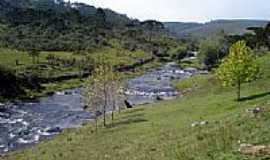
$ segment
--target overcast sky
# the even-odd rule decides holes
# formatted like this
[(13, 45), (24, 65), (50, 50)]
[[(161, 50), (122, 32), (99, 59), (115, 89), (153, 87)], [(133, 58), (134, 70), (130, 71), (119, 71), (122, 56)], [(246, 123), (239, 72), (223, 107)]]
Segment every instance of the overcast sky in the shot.
[(270, 0), (70, 0), (73, 2), (77, 1), (82, 2), (99, 7), (105, 8), (109, 8), (120, 13), (126, 14), (132, 18), (137, 18), (141, 20), (151, 19), (155, 19), (161, 21), (194, 21), (203, 22), (218, 19), (270, 19)]

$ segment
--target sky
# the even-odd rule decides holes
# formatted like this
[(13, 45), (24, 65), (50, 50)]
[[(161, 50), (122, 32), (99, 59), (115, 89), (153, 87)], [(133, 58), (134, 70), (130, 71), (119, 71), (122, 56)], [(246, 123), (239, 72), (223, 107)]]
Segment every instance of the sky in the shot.
[(71, 2), (82, 2), (98, 7), (104, 8), (108, 8), (120, 13), (125, 14), (131, 18), (136, 18), (140, 20), (154, 19), (165, 22), (171, 21), (196, 22), (204, 22), (219, 19), (257, 19), (270, 20), (270, 0), (71, 0)]

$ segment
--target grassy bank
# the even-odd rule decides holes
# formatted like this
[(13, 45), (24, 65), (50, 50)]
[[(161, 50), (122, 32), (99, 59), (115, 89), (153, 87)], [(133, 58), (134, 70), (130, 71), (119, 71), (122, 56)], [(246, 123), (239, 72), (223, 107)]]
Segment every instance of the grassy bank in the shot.
[[(235, 90), (232, 88), (223, 88), (212, 76), (196, 79), (197, 86), (196, 90), (179, 99), (161, 102), (156, 104), (150, 104), (126, 111), (118, 115), (112, 125), (106, 128), (100, 129), (98, 133), (94, 133), (94, 127), (90, 124), (81, 128), (68, 130), (55, 138), (28, 149), (11, 153), (1, 158), (4, 160), (68, 160), (78, 159), (82, 160), (99, 159), (118, 160), (137, 159), (148, 160), (152, 159), (165, 160), (179, 159), (188, 160), (223, 160), (256, 159), (260, 160), (270, 158), (266, 156), (258, 157), (250, 157), (242, 155), (238, 152), (239, 142), (255, 144), (270, 144), (270, 118), (269, 120), (270, 112), (270, 55), (260, 58), (260, 62), (263, 68), (263, 75), (261, 79), (250, 84), (244, 84), (242, 92), (243, 99), (240, 103), (235, 101)], [(248, 108), (252, 108), (256, 106), (263, 107), (263, 112), (256, 118), (245, 111)], [(208, 125), (197, 127), (190, 127), (194, 121), (209, 121)], [(176, 85), (180, 88), (184, 84), (180, 83)], [(189, 85), (185, 82), (185, 88)], [(191, 83), (190, 87), (195, 86)]]
[[(141, 60), (151, 58), (150, 54), (143, 51), (130, 51), (123, 49), (116, 45), (112, 48), (104, 48), (95, 50), (90, 53), (86, 52), (75, 53), (69, 52), (40, 52), (39, 56), (35, 58), (35, 61), (32, 61), (32, 57), (27, 54), (29, 53), (5, 48), (0, 48), (0, 66), (9, 69), (11, 73), (18, 77), (26, 77), (26, 79), (33, 77), (39, 77), (39, 79), (60, 79), (64, 76), (77, 75), (78, 78), (65, 78), (65, 80), (55, 81), (51, 81), (47, 83), (41, 83), (39, 87), (35, 88), (23, 88), (24, 92), (15, 96), (9, 97), (0, 97), (0, 101), (13, 100), (19, 98), (19, 99), (44, 96), (53, 92), (76, 87), (83, 85), (84, 79), (80, 78), (80, 74), (86, 70), (91, 68), (95, 60), (102, 56), (114, 66), (123, 66), (133, 64)], [(140, 66), (131, 71), (123, 72), (122, 74), (123, 78), (127, 78), (139, 75), (150, 68), (155, 67), (161, 64), (157, 61), (156, 61)], [(8, 82), (11, 83), (18, 83), (16, 82)]]

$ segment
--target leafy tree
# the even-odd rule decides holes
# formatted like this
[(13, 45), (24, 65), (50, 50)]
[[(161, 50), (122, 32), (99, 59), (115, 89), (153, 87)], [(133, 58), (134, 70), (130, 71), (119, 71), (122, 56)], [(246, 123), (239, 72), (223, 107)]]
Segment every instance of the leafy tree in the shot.
[(153, 37), (153, 32), (155, 31), (159, 31), (163, 29), (164, 29), (164, 24), (160, 22), (153, 20), (146, 20), (148, 21), (141, 22), (141, 24), (145, 29), (149, 30), (149, 32), (148, 41), (151, 42)]
[(180, 44), (175, 48), (170, 52), (172, 53), (170, 53), (172, 58), (177, 60), (179, 61), (186, 57), (188, 52), (188, 48), (187, 44), (182, 43)]
[(245, 41), (240, 41), (236, 43), (230, 48), (229, 56), (224, 59), (219, 67), (216, 72), (217, 77), (222, 81), (224, 86), (236, 86), (237, 88), (237, 100), (239, 101), (241, 97), (241, 84), (245, 82), (249, 82), (257, 78), (259, 73), (259, 68), (256, 62), (256, 60), (253, 54), (252, 55), (252, 50), (247, 46)]
[(198, 56), (200, 61), (205, 64), (207, 69), (210, 70), (218, 65), (218, 64), (223, 57), (226, 56), (227, 50), (228, 50), (228, 46), (226, 40), (223, 38), (225, 37), (217, 37), (213, 39), (208, 39), (201, 42), (199, 48), (199, 54)]

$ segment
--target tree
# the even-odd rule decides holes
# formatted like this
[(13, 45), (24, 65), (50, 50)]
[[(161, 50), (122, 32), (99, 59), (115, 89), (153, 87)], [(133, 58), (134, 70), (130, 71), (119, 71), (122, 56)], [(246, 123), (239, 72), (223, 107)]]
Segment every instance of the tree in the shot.
[(115, 112), (118, 102), (120, 93), (120, 80), (118, 74), (113, 71), (113, 67), (109, 64), (104, 62), (98, 63), (91, 75), (88, 79), (86, 84), (85, 91), (86, 109), (87, 109), (95, 113), (96, 127), (97, 130), (97, 122), (99, 114), (97, 114), (103, 112), (103, 123), (105, 127), (106, 125), (106, 112), (109, 110), (113, 111), (112, 112), (112, 120), (114, 116), (114, 110)]
[(34, 49), (30, 49), (28, 52), (28, 55), (32, 58), (32, 62), (35, 63), (39, 62), (38, 61), (38, 60), (40, 53), (38, 50)]
[(106, 15), (105, 11), (101, 8), (98, 8), (96, 13), (97, 21), (97, 26), (95, 27), (99, 27), (104, 28), (106, 27)]
[(217, 66), (217, 65), (220, 61), (226, 54), (228, 49), (228, 46), (224, 37), (217, 37), (213, 39), (208, 39), (201, 42), (199, 48), (199, 52), (198, 57), (201, 62), (204, 63), (207, 69), (210, 70), (215, 67)]
[(241, 97), (241, 84), (245, 82), (249, 82), (256, 79), (258, 76), (259, 72), (259, 68), (256, 62), (256, 57), (252, 54), (252, 50), (248, 47), (247, 46), (245, 41), (240, 41), (234, 44), (231, 46), (228, 57), (224, 59), (219, 67), (216, 72), (218, 79), (222, 81), (224, 86), (236, 86), (237, 88), (237, 100), (239, 101)]
[(152, 42), (153, 34), (154, 31), (162, 31), (160, 30), (164, 29), (164, 24), (160, 22), (153, 20), (149, 20), (141, 22), (141, 24), (145, 29), (149, 30), (150, 34), (149, 32), (148, 42), (152, 43), (150, 42)]
[(110, 101), (111, 107), (111, 113), (112, 123), (114, 119), (114, 113), (117, 109), (117, 106), (119, 111), (120, 111), (120, 107), (121, 103), (119, 102), (123, 101), (123, 93), (121, 89), (123, 88), (122, 85), (122, 83), (119, 75), (116, 73), (111, 72), (110, 75), (109, 74), (111, 80), (110, 81), (108, 85), (109, 85), (109, 91), (108, 89)]
[(188, 50), (188, 45), (183, 43), (181, 43), (176, 47), (172, 49), (174, 50), (170, 51), (170, 52), (172, 59), (174, 59), (180, 62), (181, 60), (187, 56)]

